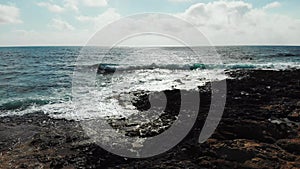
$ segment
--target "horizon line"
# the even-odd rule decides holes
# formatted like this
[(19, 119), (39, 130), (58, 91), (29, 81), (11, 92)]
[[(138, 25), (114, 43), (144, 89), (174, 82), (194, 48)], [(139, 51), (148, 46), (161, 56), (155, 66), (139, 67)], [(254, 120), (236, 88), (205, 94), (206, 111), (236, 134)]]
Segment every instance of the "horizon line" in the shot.
[[(143, 47), (147, 48), (148, 47), (237, 47), (242, 46), (240, 47), (246, 46), (244, 47), (251, 46), (268, 46), (273, 47), (271, 46), (277, 47), (283, 46), (281, 47), (300, 47), (300, 44), (227, 44), (229, 45), (222, 44), (218, 44), (216, 45), (210, 45), (212, 46), (204, 45), (187, 46), (179, 45), (126, 45), (114, 46), (117, 47), (139, 48)], [(87, 45), (89, 46), (81, 45), (74, 45), (64, 44), (56, 45), (50, 44), (48, 45), (0, 45), (0, 48), (11, 47), (97, 47), (108, 48), (112, 46), (105, 46)]]

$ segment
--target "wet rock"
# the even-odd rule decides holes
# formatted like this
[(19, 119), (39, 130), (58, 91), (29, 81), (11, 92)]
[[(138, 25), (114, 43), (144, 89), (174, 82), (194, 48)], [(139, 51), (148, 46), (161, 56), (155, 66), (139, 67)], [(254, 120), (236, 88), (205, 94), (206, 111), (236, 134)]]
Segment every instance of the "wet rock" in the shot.
[(300, 109), (296, 109), (296, 110), (287, 116), (288, 119), (292, 121), (299, 122), (300, 122)]
[[(165, 153), (157, 156), (145, 159), (128, 159), (111, 154), (94, 143), (86, 136), (79, 122), (50, 118), (42, 112), (37, 112), (22, 116), (0, 117), (0, 168), (130, 168), (235, 168), (300, 168), (300, 149), (298, 117), (300, 105), (300, 93), (299, 78), (300, 70), (280, 71), (272, 71), (258, 70), (256, 71), (243, 71), (231, 72), (227, 74), (235, 78), (227, 81), (228, 90), (226, 107), (221, 122), (212, 137), (203, 144), (198, 144), (198, 138), (210, 107), (211, 99), (210, 84), (199, 88), (200, 102), (199, 116), (192, 130), (177, 146)], [(132, 137), (151, 137), (159, 134), (168, 129), (176, 119), (180, 105), (180, 92), (176, 90), (164, 91), (168, 99), (167, 105), (161, 112), (157, 118), (149, 121), (145, 120), (141, 123), (137, 117), (124, 118), (116, 117), (108, 117), (107, 121), (114, 128), (119, 130)], [(145, 113), (149, 110), (149, 94), (137, 92), (136, 99), (132, 102), (135, 107)]]
[(277, 143), (277, 145), (284, 149), (285, 150), (291, 153), (295, 154), (300, 155), (300, 138), (296, 138), (294, 139), (287, 139), (279, 140)]
[(280, 123), (282, 124), (278, 124), (270, 123), (269, 121), (265, 121), (243, 120), (237, 120), (229, 119), (225, 118), (227, 119), (222, 119), (214, 135), (213, 134), (213, 138), (222, 139), (248, 139), (262, 141), (260, 142), (273, 143), (277, 141), (275, 140), (291, 137), (292, 137), (297, 134), (296, 133), (295, 129), (292, 128), (286, 124)]

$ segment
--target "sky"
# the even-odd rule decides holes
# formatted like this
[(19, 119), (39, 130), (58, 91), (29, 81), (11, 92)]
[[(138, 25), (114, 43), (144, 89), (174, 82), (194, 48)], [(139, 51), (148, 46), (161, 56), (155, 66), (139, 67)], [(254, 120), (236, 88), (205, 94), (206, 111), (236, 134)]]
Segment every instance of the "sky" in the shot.
[[(92, 36), (97, 32), (104, 28), (109, 24), (131, 15), (142, 13), (161, 13), (168, 14), (186, 21), (190, 23), (196, 28), (214, 45), (300, 45), (300, 12), (299, 8), (300, 4), (300, 0), (190, 0), (0, 0), (0, 46), (67, 46), (71, 45), (78, 46), (85, 45)], [(146, 43), (153, 43), (162, 42), (161, 45), (168, 44), (172, 45), (171, 41), (146, 36), (130, 40), (127, 45), (134, 45)], [(154, 18), (155, 22), (172, 25), (172, 23), (159, 17)], [(125, 29), (135, 29), (132, 26)], [(145, 21), (145, 23), (151, 23), (153, 17), (151, 21)], [(189, 29), (181, 27), (184, 31)]]

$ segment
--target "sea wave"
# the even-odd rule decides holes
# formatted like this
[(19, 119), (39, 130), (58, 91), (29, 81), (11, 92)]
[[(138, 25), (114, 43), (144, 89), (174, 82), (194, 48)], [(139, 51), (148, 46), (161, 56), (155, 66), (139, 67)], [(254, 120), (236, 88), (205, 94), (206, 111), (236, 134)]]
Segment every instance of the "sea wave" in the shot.
[(273, 55), (269, 55), (266, 57), (274, 57), (274, 58), (278, 57), (282, 58), (283, 57), (299, 57), (300, 56), (300, 52), (299, 54), (291, 53), (278, 53)]
[(26, 99), (24, 100), (18, 100), (10, 101), (1, 105), (0, 106), (0, 111), (15, 110), (23, 110), (31, 106), (35, 106), (33, 105), (40, 106), (45, 105), (50, 103), (52, 101), (48, 100), (34, 99)]
[[(87, 66), (88, 67), (98, 68), (105, 73), (119, 71), (123, 71), (125, 74), (116, 74), (116, 76), (111, 83), (105, 81), (107, 76), (101, 76), (99, 81), (100, 83), (100, 90), (86, 92), (90, 95), (81, 97), (88, 103), (77, 105), (70, 99), (70, 86), (61, 86), (66, 90), (59, 90), (50, 96), (39, 98), (22, 99), (9, 101), (0, 104), (0, 116), (21, 115), (37, 112), (42, 112), (54, 118), (61, 118), (73, 120), (78, 120), (95, 118), (100, 116), (104, 117), (112, 115), (126, 115), (136, 111), (131, 105), (130, 98), (124, 98), (121, 106), (119, 100), (122, 94), (137, 91), (141, 91), (160, 92), (160, 91), (176, 89), (183, 90), (197, 90), (197, 87), (211, 81), (222, 80), (228, 78), (224, 73), (224, 70), (255, 69), (270, 69), (277, 70), (299, 68), (299, 64), (295, 63), (259, 63), (255, 64), (251, 63), (219, 64), (206, 64), (196, 63), (191, 65), (183, 64), (174, 64), (164, 65), (154, 64), (137, 66), (133, 65), (103, 64)], [(97, 105), (91, 105), (91, 103), (97, 103)]]
[(239, 63), (231, 64), (233, 63), (227, 64), (207, 64), (197, 63), (189, 65), (185, 64), (184, 65), (176, 64), (164, 64), (158, 65), (160, 64), (140, 65), (127, 65), (109, 64), (105, 63), (97, 65), (93, 65), (93, 67), (98, 67), (97, 72), (99, 74), (111, 74), (117, 72), (121, 72), (139, 70), (150, 70), (157, 69), (178, 70), (189, 70), (210, 69), (221, 69), (226, 70), (247, 69), (262, 69), (279, 70), (283, 70), (297, 68), (295, 69), (300, 68), (300, 65), (294, 62), (289, 62), (285, 63)]

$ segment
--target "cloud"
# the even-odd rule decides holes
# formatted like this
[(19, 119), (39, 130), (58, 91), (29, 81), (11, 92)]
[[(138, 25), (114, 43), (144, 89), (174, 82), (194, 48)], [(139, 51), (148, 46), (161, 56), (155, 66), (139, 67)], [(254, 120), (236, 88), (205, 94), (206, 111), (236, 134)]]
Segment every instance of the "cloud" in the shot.
[(118, 13), (117, 13), (116, 9), (112, 8), (109, 8), (103, 13), (99, 15), (94, 17), (88, 16), (78, 16), (77, 19), (78, 21), (87, 23), (91, 23), (93, 24), (95, 29), (99, 29), (107, 24), (108, 24), (120, 18), (122, 16)]
[[(250, 3), (240, 0), (219, 0), (207, 3), (197, 3), (192, 5), (180, 13), (172, 14), (191, 23), (207, 37), (215, 45), (262, 45), (282, 44), (286, 45), (291, 44), (299, 45), (300, 41), (299, 37), (300, 33), (300, 20), (290, 16), (272, 12), (268, 10), (276, 7), (280, 7), (280, 3), (274, 2), (267, 4), (263, 7), (255, 7)], [(69, 31), (75, 29), (71, 24), (60, 19), (53, 19), (48, 26), (60, 31), (49, 30), (46, 33), (41, 31), (35, 34), (22, 31), (15, 32), (14, 35), (8, 34), (0, 38), (0, 43), (5, 44), (12, 44), (16, 43), (29, 44), (33, 43), (37, 44), (41, 43), (46, 44), (81, 44), (91, 37), (95, 30), (98, 30), (108, 24), (122, 17), (115, 8), (110, 8), (101, 14), (93, 16), (80, 15), (76, 17), (77, 21), (81, 23), (83, 28), (75, 31)], [(123, 32), (141, 27), (152, 27), (170, 31), (182, 33), (183, 34), (191, 29), (188, 25), (179, 28), (176, 24), (168, 19), (153, 15), (153, 17), (139, 19), (135, 18), (121, 26), (118, 31)], [(71, 10), (78, 11), (79, 5), (88, 5), (83, 3), (84, 0), (64, 0), (62, 7), (66, 10)], [(17, 23), (11, 19), (4, 20), (5, 16), (12, 14), (14, 10), (9, 9), (6, 15), (0, 7), (0, 23)], [(148, 41), (142, 37), (135, 41), (131, 41), (130, 43), (146, 44)], [(106, 39), (112, 39), (114, 35), (109, 33)], [(155, 45), (159, 40), (155, 39), (151, 40)], [(44, 39), (45, 33), (50, 38)], [(189, 37), (192, 39), (199, 39), (199, 37)], [(19, 13), (14, 20), (18, 20)], [(24, 37), (19, 35), (26, 35)], [(166, 44), (170, 42), (168, 40)]]
[(281, 3), (277, 2), (273, 2), (271, 3), (270, 3), (263, 7), (263, 9), (269, 9), (276, 8), (281, 6)]
[(6, 24), (10, 23), (13, 24), (18, 23), (22, 23), (22, 22), (19, 17), (20, 13), (18, 8), (14, 6), (4, 5), (0, 4), (0, 24)]
[(218, 1), (210, 3), (206, 4), (202, 3), (195, 4), (190, 7), (183, 13), (178, 15), (179, 16), (199, 26), (211, 26), (216, 28), (221, 27), (225, 25), (237, 23), (242, 19), (243, 15), (244, 15), (252, 9), (252, 5), (241, 1)]
[(108, 0), (65, 0), (63, 1), (64, 5), (63, 5), (66, 11), (68, 9), (79, 12), (79, 8), (78, 5), (80, 4), (84, 6), (91, 7), (103, 7), (108, 5)]
[(72, 10), (78, 12), (79, 10), (79, 9), (78, 5), (81, 4), (88, 7), (102, 7), (107, 6), (108, 2), (108, 0), (64, 0), (62, 5), (61, 6), (53, 3), (45, 2), (40, 2), (36, 4), (41, 7), (45, 7), (50, 11), (54, 13), (61, 13), (68, 10)]
[(108, 5), (107, 0), (82, 0), (83, 4), (89, 7), (102, 7), (107, 5), (107, 3)]
[(229, 44), (295, 44), (300, 42), (297, 38), (300, 34), (300, 20), (279, 14), (268, 13), (267, 9), (278, 7), (280, 4), (276, 2), (271, 3), (262, 8), (254, 8), (252, 4), (241, 1), (229, 1), (221, 0), (208, 3), (198, 3), (191, 6), (182, 13), (175, 15), (193, 24), (209, 38), (209, 39), (216, 44), (228, 45)]
[(45, 7), (50, 11), (54, 13), (60, 13), (65, 11), (66, 10), (62, 7), (58, 5), (46, 2), (40, 2), (36, 4), (41, 7)]
[(70, 9), (74, 11), (78, 12), (79, 8), (78, 10), (78, 1), (74, 0), (64, 0), (64, 6), (66, 9)]
[(58, 30), (63, 31), (71, 31), (75, 29), (72, 25), (65, 21), (58, 19), (53, 19), (49, 26)]

